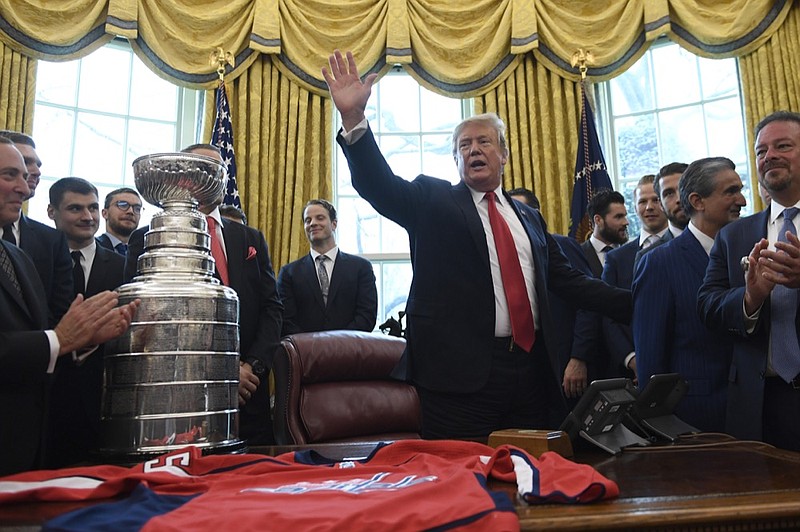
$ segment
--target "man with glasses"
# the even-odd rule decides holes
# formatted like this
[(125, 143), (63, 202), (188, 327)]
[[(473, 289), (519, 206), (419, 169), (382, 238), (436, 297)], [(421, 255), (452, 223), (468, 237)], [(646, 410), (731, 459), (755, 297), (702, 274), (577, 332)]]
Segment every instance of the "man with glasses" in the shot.
[(138, 227), (143, 207), (142, 200), (136, 191), (127, 187), (123, 187), (106, 194), (102, 215), (105, 220), (106, 232), (97, 239), (98, 244), (106, 248), (111, 249), (124, 256), (127, 254), (128, 242), (131, 235)]

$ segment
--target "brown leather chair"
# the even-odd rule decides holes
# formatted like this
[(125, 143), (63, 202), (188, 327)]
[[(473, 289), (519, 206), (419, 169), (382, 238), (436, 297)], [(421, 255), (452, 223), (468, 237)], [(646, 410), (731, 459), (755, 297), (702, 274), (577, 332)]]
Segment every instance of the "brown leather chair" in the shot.
[(301, 333), (284, 337), (274, 359), (275, 395), (274, 430), (278, 445), (357, 441), (375, 441), (420, 438), (420, 406), (415, 388), (409, 384), (392, 379), (389, 375), (399, 360), (405, 347), (405, 339), (386, 335), (343, 330), (309, 333)]

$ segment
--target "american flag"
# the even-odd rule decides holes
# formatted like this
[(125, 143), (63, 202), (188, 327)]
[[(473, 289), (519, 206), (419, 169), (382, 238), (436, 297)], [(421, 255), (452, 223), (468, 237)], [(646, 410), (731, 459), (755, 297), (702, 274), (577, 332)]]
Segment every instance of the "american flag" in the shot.
[(595, 192), (604, 189), (613, 189), (597, 134), (593, 113), (587, 98), (583, 81), (581, 84), (582, 107), (579, 136), (579, 144), (578, 148), (572, 201), (571, 206), (571, 222), (569, 236), (575, 238), (580, 242), (585, 241), (591, 233), (591, 225), (587, 211), (588, 204)]
[(212, 144), (220, 148), (223, 161), (226, 166), (228, 178), (223, 204), (230, 205), (241, 208), (241, 204), (236, 181), (236, 166), (234, 150), (232, 124), (229, 104), (224, 83), (221, 81), (216, 93), (216, 111), (217, 113), (211, 141)]

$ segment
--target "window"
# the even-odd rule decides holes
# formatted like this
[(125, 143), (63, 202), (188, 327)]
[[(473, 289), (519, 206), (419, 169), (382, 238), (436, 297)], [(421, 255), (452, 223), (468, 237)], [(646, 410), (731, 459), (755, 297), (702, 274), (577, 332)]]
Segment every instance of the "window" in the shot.
[[(451, 132), (466, 114), (465, 104), (460, 100), (440, 96), (422, 87), (408, 75), (399, 71), (387, 74), (374, 87), (366, 112), (370, 125), (383, 154), (395, 174), (411, 180), (421, 173), (457, 182), (459, 177), (452, 155)], [(337, 230), (337, 243), (344, 251), (361, 255), (372, 261), (376, 277), (379, 297), (378, 326), (390, 317), (398, 318), (400, 311), (404, 310), (412, 275), (407, 234), (403, 228), (377, 214), (365, 200), (361, 199), (351, 185), (348, 166), (340, 149), (336, 146), (336, 159), (334, 168), (337, 212), (339, 220)]]
[[(62, 177), (77, 176), (88, 180), (98, 187), (101, 205), (107, 192), (122, 186), (135, 187), (131, 163), (139, 156), (151, 153), (174, 151), (193, 142), (197, 134), (201, 92), (180, 88), (156, 76), (133, 53), (129, 45), (125, 41), (112, 43), (79, 60), (58, 63), (38, 61), (33, 137), (37, 145), (37, 152), (43, 161), (41, 182), (29, 203), (28, 214), (35, 219), (52, 225), (46, 214), (50, 184)], [(141, 225), (147, 224), (157, 208), (147, 205), (142, 215)], [(104, 231), (102, 224), (98, 234)]]
[(633, 192), (637, 182), (643, 175), (656, 173), (663, 166), (671, 162), (691, 162), (702, 157), (725, 156), (733, 161), (745, 187), (743, 192), (748, 200), (748, 207), (742, 212), (743, 216), (752, 212), (752, 197), (741, 100), (736, 59), (711, 60), (699, 57), (675, 44), (666, 42), (652, 47), (628, 71), (605, 84), (605, 102), (611, 119), (608, 124), (613, 156), (605, 158), (613, 160), (612, 175), (616, 176), (617, 188), (626, 198), (630, 220), (629, 235), (639, 234), (639, 221), (635, 214)]

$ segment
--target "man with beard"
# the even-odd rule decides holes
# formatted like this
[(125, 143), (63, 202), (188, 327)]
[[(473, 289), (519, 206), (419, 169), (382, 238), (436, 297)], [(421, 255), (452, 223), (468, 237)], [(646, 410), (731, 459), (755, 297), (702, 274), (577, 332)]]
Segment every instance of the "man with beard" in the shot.
[[(32, 259), (45, 291), (46, 302), (48, 307), (48, 324), (53, 327), (68, 309), (73, 297), (72, 277), (71, 273), (72, 265), (65, 237), (62, 233), (49, 226), (32, 219), (20, 212), (18, 219), (3, 225), (3, 239), (21, 248)], [(0, 135), (10, 140), (22, 155), (27, 172), (27, 184), (29, 191), (26, 201), (33, 197), (40, 180), (42, 162), (36, 152), (34, 140), (26, 134), (13, 131), (3, 130)]]
[[(642, 227), (639, 237), (612, 251), (607, 254), (602, 276), (603, 280), (609, 284), (626, 289), (630, 289), (632, 282), (636, 255), (640, 250), (648, 248), (658, 242), (668, 230), (668, 222), (654, 189), (655, 175), (645, 175), (640, 179), (634, 192), (634, 198), (638, 217)], [(605, 320), (604, 325), (604, 335), (611, 359), (615, 367), (616, 376), (629, 375), (636, 379), (636, 361), (632, 333), (629, 325)]]
[[(57, 361), (52, 391), (46, 456), (47, 467), (62, 467), (87, 460), (100, 441), (100, 409), (103, 373), (103, 345), (95, 351), (75, 354), (71, 357), (62, 357)], [(122, 284), (125, 259), (120, 255), (97, 244), (94, 236), (99, 228), (100, 213), (97, 189), (89, 182), (79, 177), (68, 177), (57, 180), (49, 190), (48, 216), (54, 221), (57, 229), (65, 234), (73, 261), (73, 283), (76, 296), (82, 294), (87, 298), (107, 290), (114, 290)]]
[(106, 195), (103, 209), (101, 213), (105, 221), (106, 233), (97, 238), (97, 242), (105, 248), (114, 250), (121, 255), (126, 256), (128, 243), (131, 234), (138, 227), (143, 207), (142, 201), (136, 190), (126, 187), (114, 190)]
[[(562, 386), (566, 397), (571, 399), (579, 397), (592, 380), (609, 376), (608, 350), (603, 346), (602, 331), (602, 315), (587, 311), (578, 311), (575, 318), (574, 333), (571, 356), (564, 371)], [(593, 231), (588, 240), (579, 245), (595, 278), (601, 278), (607, 252), (626, 243), (628, 239), (628, 220), (624, 197), (618, 192), (608, 189), (603, 189), (594, 194), (587, 206), (587, 211), (593, 225)]]
[(742, 207), (746, 205), (741, 180), (732, 161), (721, 156), (697, 160), (689, 165), (679, 182), (682, 210), (691, 218), (685, 232), (646, 254), (636, 272), (633, 284), (634, 318), (632, 325), (639, 375), (639, 387), (644, 390), (652, 374), (679, 373), (689, 384), (687, 394), (676, 408), (678, 417), (704, 432), (723, 432), (725, 428), (728, 378), (732, 348), (731, 338), (722, 331), (709, 331), (697, 315), (697, 292), (702, 283), (715, 237), (721, 228), (739, 218)]
[(727, 432), (740, 439), (757, 439), (785, 449), (800, 451), (800, 359), (797, 328), (798, 288), (800, 284), (800, 242), (796, 235), (800, 202), (800, 112), (778, 111), (762, 119), (755, 128), (755, 152), (759, 181), (770, 194), (771, 202), (765, 210), (727, 225), (717, 235), (703, 284), (698, 294), (698, 308), (706, 326), (733, 336), (734, 347), (728, 381)]

